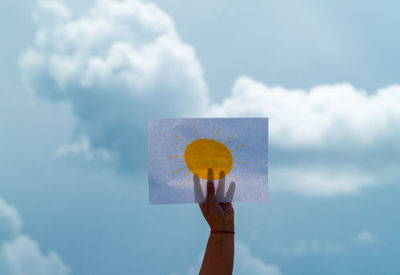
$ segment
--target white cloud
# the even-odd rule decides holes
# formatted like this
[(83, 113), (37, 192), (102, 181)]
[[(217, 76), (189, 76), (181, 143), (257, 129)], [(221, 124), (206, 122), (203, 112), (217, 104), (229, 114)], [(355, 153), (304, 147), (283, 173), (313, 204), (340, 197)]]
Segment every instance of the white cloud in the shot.
[(400, 154), (400, 147), (395, 144), (400, 136), (400, 86), (392, 86), (380, 89), (375, 94), (369, 94), (348, 84), (326, 85), (315, 87), (309, 90), (291, 90), (280, 87), (269, 87), (248, 77), (240, 77), (234, 85), (231, 95), (220, 104), (214, 104), (207, 115), (218, 117), (266, 116), (270, 118), (270, 181), (272, 188), (300, 193), (312, 196), (325, 196), (358, 193), (361, 189), (393, 180), (393, 176), (399, 173), (395, 170), (398, 160), (395, 156)]
[(266, 264), (263, 260), (252, 255), (250, 250), (248, 246), (244, 242), (240, 241), (236, 241), (235, 248), (235, 255), (234, 274), (246, 274), (259, 275), (257, 274), (264, 275), (280, 275), (282, 274), (279, 267), (270, 264)]
[(73, 141), (58, 148), (57, 155), (87, 162), (104, 161), (122, 171), (133, 173), (143, 168), (143, 158), (146, 154), (145, 122), (146, 118), (202, 116), (217, 117), (268, 116), (270, 120), (270, 184), (272, 189), (294, 192), (309, 196), (328, 196), (360, 193), (362, 189), (394, 181), (398, 175), (397, 165), (400, 148), (396, 143), (400, 134), (400, 86), (395, 85), (380, 89), (375, 93), (369, 94), (348, 84), (326, 85), (317, 86), (309, 90), (292, 90), (281, 87), (269, 87), (248, 77), (239, 77), (232, 88), (232, 94), (219, 104), (208, 105), (208, 93), (201, 66), (192, 47), (181, 40), (170, 17), (155, 5), (134, 0), (128, 1), (98, 0), (92, 9), (80, 17), (75, 17), (63, 3), (55, 0), (41, 0), (38, 4), (33, 17), (38, 27), (34, 45), (23, 52), (20, 59), (21, 72), (27, 87), (37, 94), (50, 100), (68, 103), (77, 120)]
[(377, 241), (376, 235), (375, 237), (371, 232), (370, 232), (366, 230), (363, 230), (357, 234), (353, 239), (355, 242), (364, 243), (373, 243)]
[(81, 136), (77, 141), (62, 145), (57, 149), (56, 154), (57, 156), (62, 157), (68, 156), (76, 161), (81, 161), (93, 163), (95, 161), (103, 163), (107, 163), (112, 162), (113, 159), (109, 151), (102, 149), (93, 149), (91, 145), (90, 140), (85, 136)]
[(3, 200), (0, 197), (0, 245), (5, 241), (11, 240), (15, 238), (17, 234), (20, 230), (22, 226), (22, 221), (19, 216), (17, 209), (9, 205)]
[[(155, 5), (134, 0), (129, 1), (99, 0), (88, 13), (76, 18), (62, 2), (49, 0), (39, 1), (33, 16), (38, 27), (34, 45), (22, 53), (20, 60), (20, 67), (24, 82), (28, 89), (47, 99), (69, 103), (78, 120), (75, 138), (85, 137), (91, 150), (107, 152), (117, 159), (114, 163), (122, 170), (130, 171), (141, 166), (142, 156), (146, 153), (145, 142), (145, 126), (147, 118), (156, 117), (197, 116), (205, 112), (208, 101), (207, 88), (204, 80), (201, 66), (192, 47), (182, 42), (175, 29), (173, 20)], [(73, 148), (77, 144), (82, 144), (82, 140), (73, 142)], [(83, 157), (88, 156), (88, 150), (84, 149)], [(94, 152), (91, 156), (102, 156)], [(65, 146), (60, 151), (66, 152)]]
[(393, 86), (382, 89), (373, 95), (368, 95), (365, 91), (356, 89), (349, 84), (326, 85), (314, 87), (310, 91), (300, 90), (289, 90), (282, 87), (268, 87), (247, 77), (240, 77), (234, 85), (231, 96), (226, 98), (220, 105), (214, 105), (211, 110), (210, 116), (268, 116), (271, 120), (270, 136), (273, 143), (289, 147), (305, 146), (316, 147), (324, 147), (336, 142), (353, 143), (357, 145), (367, 146), (372, 144), (383, 135), (391, 134), (393, 126), (400, 127), (400, 86)]
[(50, 251), (46, 256), (40, 251), (38, 243), (27, 236), (20, 233), (22, 222), (16, 209), (6, 203), (0, 198), (0, 273), (6, 275), (28, 275), (32, 274), (39, 275), (65, 275), (69, 273), (69, 269), (63, 262), (56, 252)]
[(274, 251), (284, 255), (301, 255), (310, 253), (321, 254), (329, 254), (343, 252), (345, 248), (343, 244), (338, 243), (329, 241), (313, 240), (311, 241), (297, 240), (292, 243), (287, 245), (277, 245), (273, 247)]
[(361, 170), (332, 167), (326, 167), (305, 165), (293, 166), (287, 166), (277, 167), (270, 172), (270, 181), (274, 184), (270, 187), (275, 190), (280, 190), (300, 193), (309, 196), (320, 197), (324, 197), (336, 195), (340, 195), (357, 194), (362, 188), (376, 186), (380, 183), (372, 176)]
[(33, 14), (33, 18), (36, 23), (41, 26), (44, 26), (52, 24), (62, 22), (71, 18), (71, 13), (61, 2), (49, 0), (38, 1), (38, 7)]
[(48, 255), (43, 255), (40, 250), (38, 244), (27, 236), (23, 235), (19, 235), (16, 239), (11, 242), (5, 243), (0, 251), (1, 265), (3, 265), (3, 270), (7, 270), (5, 274), (14, 275), (26, 275), (30, 274), (41, 275), (56, 275), (69, 274), (68, 269), (59, 256), (54, 252), (49, 252)]

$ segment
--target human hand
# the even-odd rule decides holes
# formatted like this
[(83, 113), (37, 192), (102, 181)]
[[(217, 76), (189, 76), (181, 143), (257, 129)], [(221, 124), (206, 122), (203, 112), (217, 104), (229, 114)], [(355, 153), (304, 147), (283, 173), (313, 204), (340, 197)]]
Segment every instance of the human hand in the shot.
[[(207, 191), (206, 200), (198, 204), (199, 205), (204, 217), (209, 225), (212, 231), (234, 231), (234, 211), (233, 206), (231, 202), (218, 202), (216, 199), (215, 188), (213, 178), (213, 170), (209, 168), (208, 172)], [(222, 170), (220, 173), (218, 186), (216, 192), (218, 197), (223, 197), (223, 200), (232, 200), (233, 195), (235, 187), (235, 183), (233, 182), (231, 183), (227, 192), (224, 197), (225, 189), (225, 174)], [(200, 180), (196, 174), (193, 179), (195, 186), (195, 193), (196, 189), (200, 188), (200, 195), (202, 196), (200, 184)], [(199, 193), (196, 195), (199, 196)]]

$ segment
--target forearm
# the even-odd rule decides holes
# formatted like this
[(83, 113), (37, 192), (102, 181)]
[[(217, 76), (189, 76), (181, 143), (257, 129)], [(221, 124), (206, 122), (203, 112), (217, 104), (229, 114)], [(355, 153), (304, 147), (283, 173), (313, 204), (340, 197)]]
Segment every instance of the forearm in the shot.
[(228, 275), (232, 274), (233, 269), (234, 253), (234, 234), (224, 233), (210, 233), (200, 272), (200, 275)]

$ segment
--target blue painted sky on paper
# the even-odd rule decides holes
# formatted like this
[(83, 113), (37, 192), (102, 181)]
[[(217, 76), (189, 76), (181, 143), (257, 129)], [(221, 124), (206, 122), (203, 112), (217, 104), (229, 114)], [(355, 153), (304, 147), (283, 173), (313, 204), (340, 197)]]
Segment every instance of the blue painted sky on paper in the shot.
[[(114, 123), (103, 120), (94, 121), (76, 112), (75, 97), (68, 104), (55, 102), (50, 99), (28, 93), (23, 86), (18, 61), (22, 52), (34, 43), (36, 28), (31, 16), (37, 1), (2, 1), (0, 5), (1, 61), (0, 71), (2, 86), (0, 93), (0, 196), (7, 204), (16, 207), (23, 224), (18, 234), (27, 236), (38, 243), (42, 256), (54, 250), (72, 274), (188, 274), (199, 266), (199, 258), (205, 246), (208, 229), (196, 205), (149, 206), (148, 201), (147, 171), (140, 161), (147, 158), (140, 153), (125, 162), (126, 166), (101, 163), (95, 165), (73, 158), (61, 159), (56, 153), (61, 144), (66, 144), (81, 130), (95, 140), (96, 133), (107, 130), (92, 146), (114, 145), (120, 155), (127, 148), (133, 152), (145, 152), (146, 144), (139, 143), (134, 147), (124, 147), (106, 134)], [(279, 85), (288, 89), (307, 89), (319, 85), (347, 82), (371, 95), (379, 88), (398, 83), (399, 37), (395, 35), (400, 21), (398, 15), (399, 3), (392, 1), (374, 3), (339, 1), (333, 2), (310, 1), (298, 2), (282, 1), (218, 2), (204, 1), (184, 4), (180, 1), (155, 1), (156, 5), (172, 18), (182, 40), (193, 47), (203, 70), (210, 104), (219, 104), (230, 95), (233, 84), (238, 77), (246, 75), (269, 86)], [(235, 204), (237, 237), (252, 254), (236, 259), (237, 269), (248, 274), (263, 274), (246, 265), (259, 258), (262, 263), (261, 269), (269, 266), (283, 274), (396, 274), (400, 272), (398, 243), (400, 226), (393, 210), (399, 208), (399, 188), (396, 168), (374, 174), (381, 182), (353, 193), (328, 196), (308, 196), (300, 193), (271, 189), (269, 204), (241, 203)], [(376, 154), (385, 154), (387, 162), (379, 165), (388, 166), (399, 161), (396, 143), (383, 142)], [(298, 165), (327, 157), (326, 163), (336, 163), (332, 156), (316, 155), (301, 147), (293, 157)], [(85, 14), (95, 1), (65, 1), (76, 17)], [(277, 147), (271, 148), (270, 171), (291, 160)], [(171, 106), (170, 114), (179, 115), (172, 102), (155, 101), (140, 108), (141, 112)], [(10, 242), (7, 231), (11, 220), (0, 217), (0, 244)], [(135, 117), (135, 108), (121, 106), (110, 113), (119, 119), (119, 114)], [(139, 125), (136, 132), (138, 140), (145, 140), (144, 123)], [(354, 158), (354, 162), (365, 162), (374, 155), (361, 159)], [(125, 124), (113, 132), (122, 135)], [(344, 141), (340, 149), (352, 151)], [(0, 269), (9, 267), (0, 258)], [(283, 183), (277, 181), (269, 184), (276, 187)], [(276, 127), (271, 120), (270, 127)]]

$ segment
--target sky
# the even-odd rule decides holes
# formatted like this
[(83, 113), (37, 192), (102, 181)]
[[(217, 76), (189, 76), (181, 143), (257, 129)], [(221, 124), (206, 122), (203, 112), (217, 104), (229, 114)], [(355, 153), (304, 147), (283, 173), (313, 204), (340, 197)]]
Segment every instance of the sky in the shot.
[(194, 2), (168, 1), (104, 0), (84, 1), (27, 0), (0, 2), (1, 64), (0, 123), (0, 273), (13, 275), (32, 274), (197, 274), (208, 235), (208, 229), (197, 205), (148, 205), (146, 137), (145, 126), (147, 118), (176, 117), (269, 117), (269, 203), (235, 203), (236, 239), (235, 274), (396, 274), (400, 272), (396, 209), (400, 206), (397, 197), (400, 190), (398, 179), (400, 112), (400, 82), (397, 77), (399, 39), (395, 34), (400, 20), (396, 12), (399, 4), (394, 1), (369, 2), (327, 1), (202, 1)]

